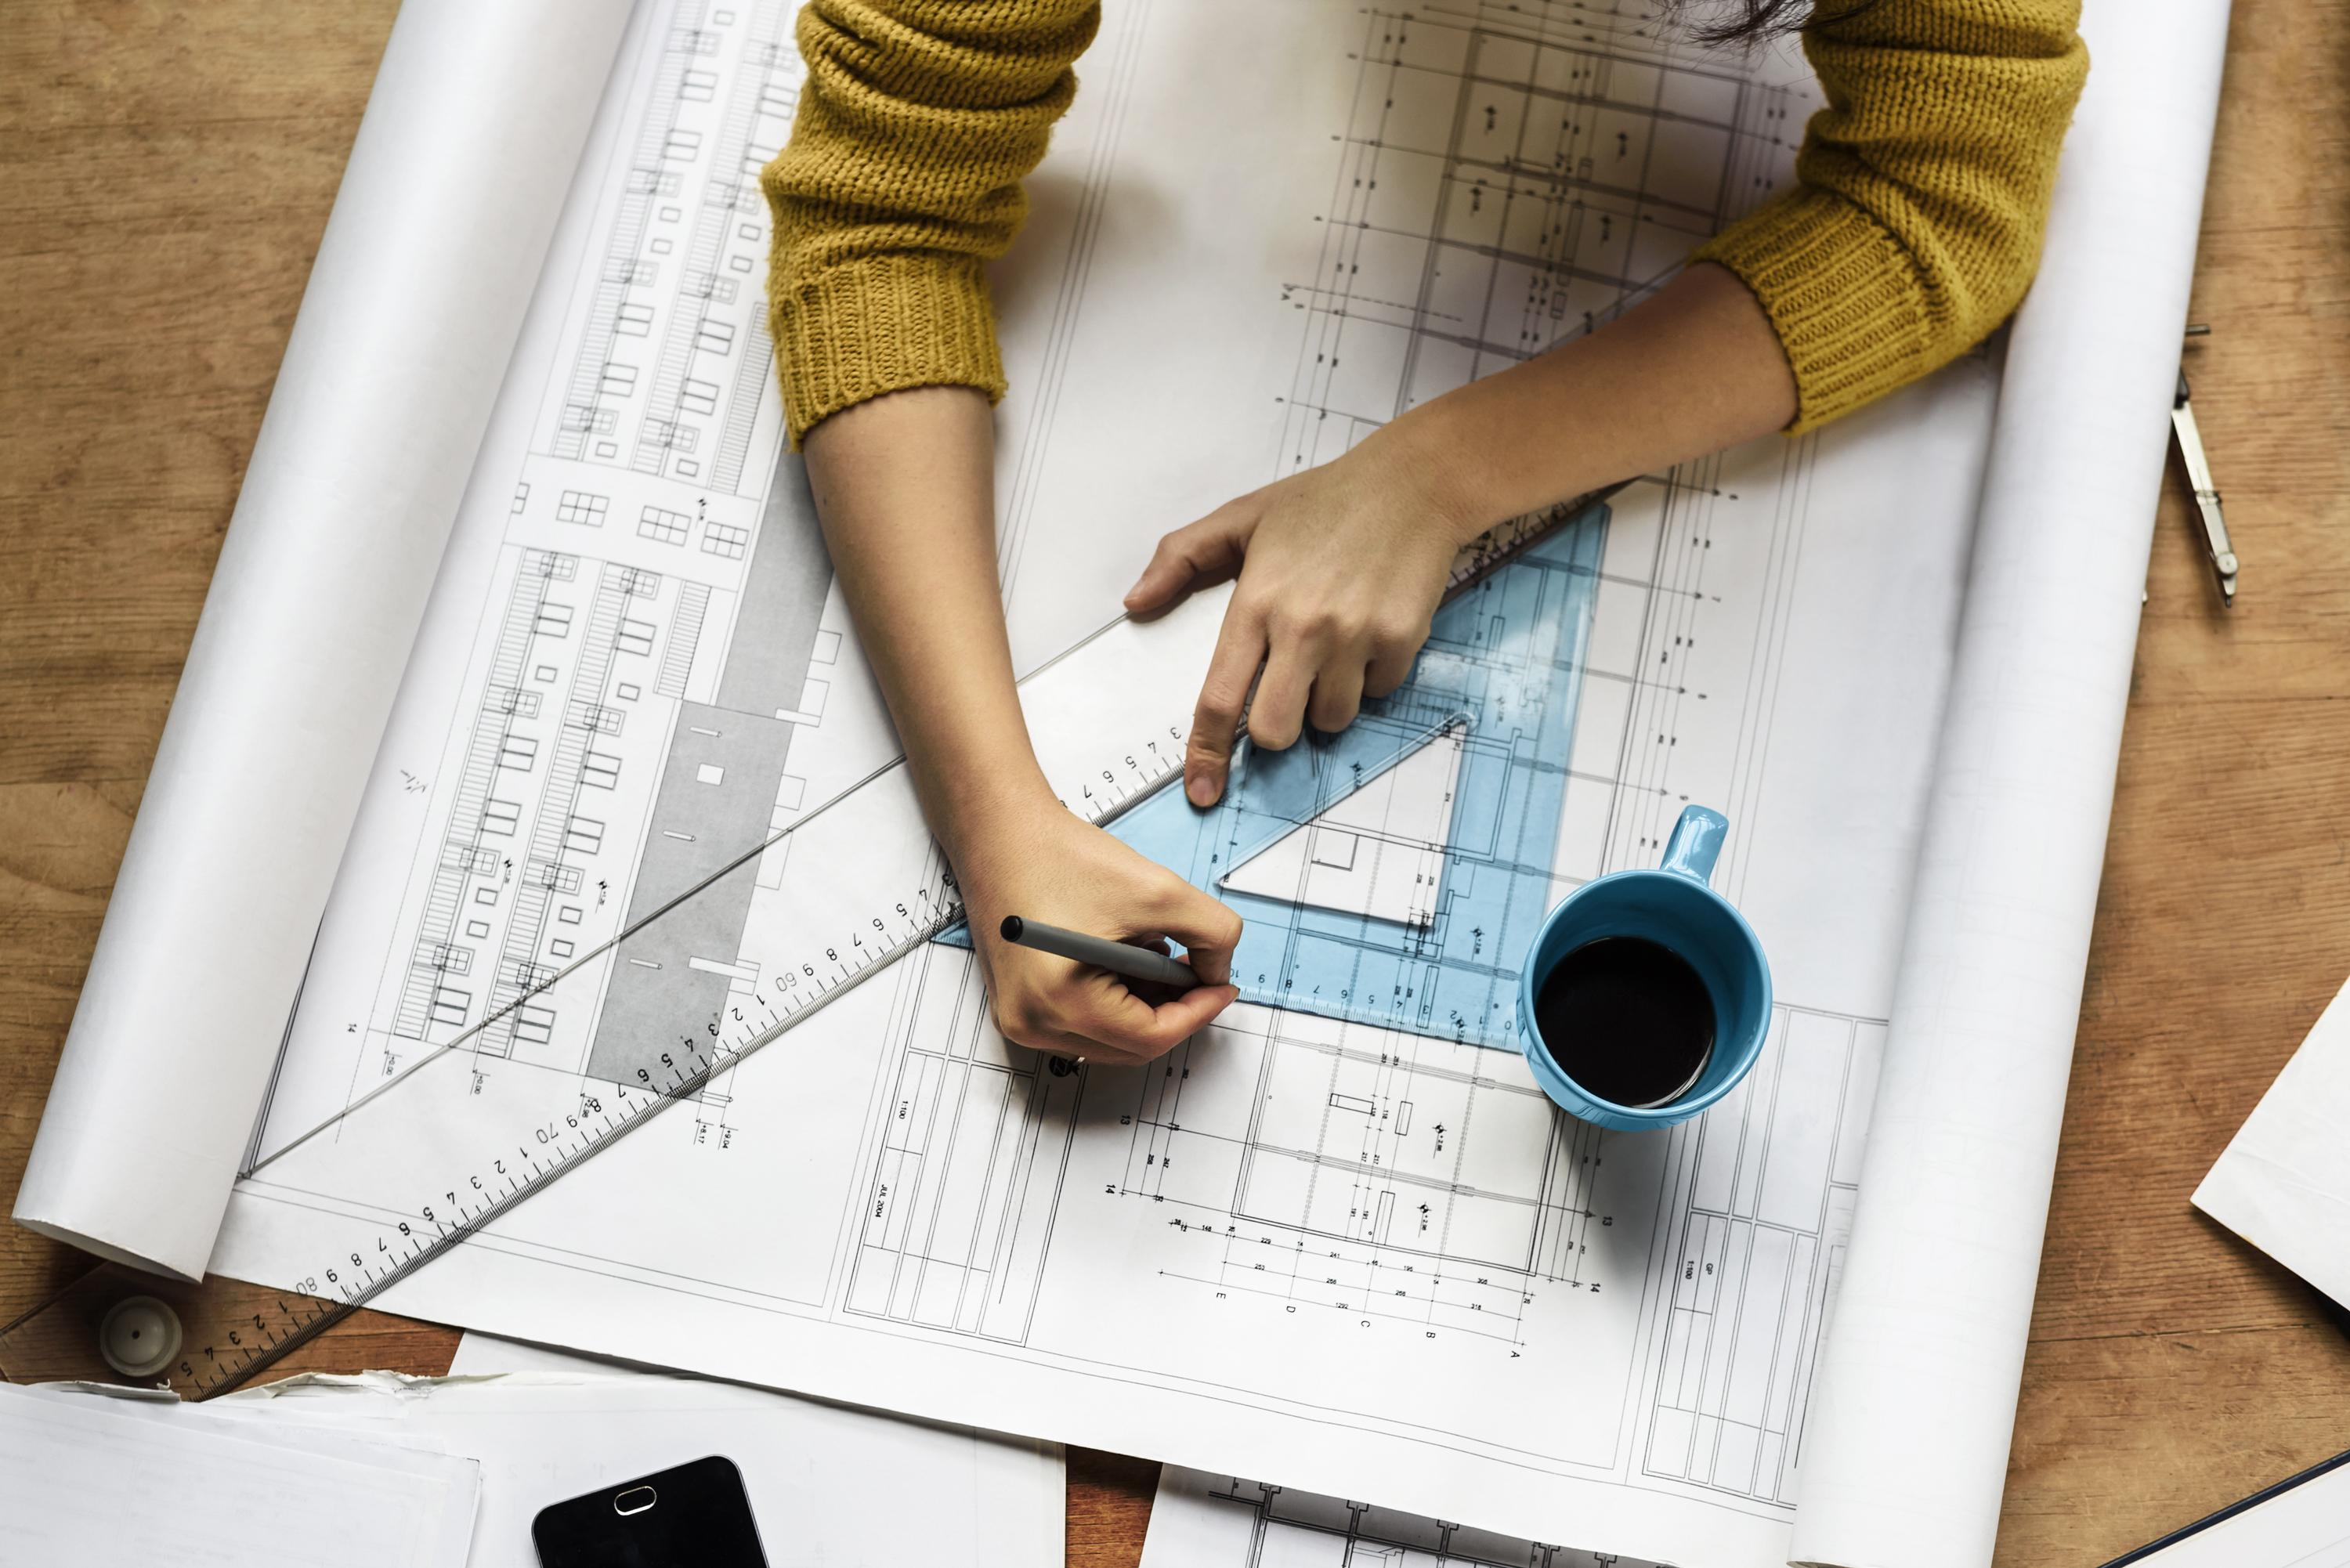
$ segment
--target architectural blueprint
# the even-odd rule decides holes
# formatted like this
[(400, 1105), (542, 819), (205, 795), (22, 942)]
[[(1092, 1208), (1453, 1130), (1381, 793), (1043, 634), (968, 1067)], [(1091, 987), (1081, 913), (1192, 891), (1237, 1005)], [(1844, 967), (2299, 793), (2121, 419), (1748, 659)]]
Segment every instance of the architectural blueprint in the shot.
[[(1939, 718), (1995, 375), (1975, 359), (1821, 438), (1771, 442), (1637, 483), (1534, 559), (1575, 582), (1573, 714), (1518, 815), (1542, 863), (1503, 857), (1529, 909), (1607, 869), (1652, 863), (1683, 804), (1701, 799), (1734, 824), (1717, 881), (1757, 925), (1784, 999), (1756, 1074), (1700, 1122), (1659, 1135), (1606, 1134), (1558, 1114), (1513, 1054), (1452, 1037), (1248, 1002), (1149, 1069), (1108, 1071), (1009, 1048), (993, 1031), (968, 954), (922, 947), (383, 1299), (395, 1311), (934, 1417), (1213, 1466), (1577, 1547), (1707, 1562), (1782, 1562), (1813, 1371), (1833, 1308)], [(785, 134), (797, 76), (785, 0), (647, 0), (622, 51), (479, 462), (213, 1267), (297, 1285), (354, 1219), (393, 1220), (431, 1200), (448, 1105), (557, 1081), (583, 1099), (784, 976), (816, 916), (881, 877), (908, 887), (938, 872), (814, 530), (764, 365), (755, 171)], [(1635, 5), (1128, 0), (1111, 4), (1076, 106), (1034, 183), (1037, 216), (997, 282), (1014, 391), (1000, 415), (1001, 570), (1033, 738), (1056, 787), (1080, 810), (1141, 788), (1179, 748), (1217, 616), (1213, 598), (1147, 629), (1116, 624), (1118, 597), (1156, 535), (1275, 475), (1333, 455), (1404, 407), (1607, 319), (1783, 177), (1813, 90), (1776, 57), (1725, 63), (1666, 40)], [(1230, 869), (1228, 893), (1390, 926), (1441, 940), (1461, 824), (1386, 834), (1399, 855), (1349, 879), (1335, 834), (1431, 821), (1491, 758), (1491, 724), (1448, 701), (1386, 737), (1391, 761), (1320, 824)], [(453, 1042), (460, 1072), (345, 1107)], [(745, 853), (824, 805), (859, 829)]]
[[(781, 437), (762, 301), (767, 221), (754, 176), (787, 132), (801, 72), (782, 3), (640, 8), (589, 147), (625, 174), (567, 213), (517, 361), (536, 370), (526, 389), (511, 378), (481, 464), (386, 747), (404, 763), (378, 776), (346, 867), (376, 873), (366, 895), (337, 898), (306, 985), (338, 1003), (299, 1010), (273, 1096), (273, 1108), (361, 1088), (430, 1047), (461, 1036), (484, 1058), (570, 1061), (617, 1077), (650, 1022), (715, 1011), (733, 977), (707, 955), (734, 956), (754, 880), (723, 880), (668, 924), (602, 959), (608, 973), (596, 1016), (525, 998), (554, 973), (710, 874), (796, 807), (807, 784), (794, 738), (823, 723), (840, 636), (819, 627), (829, 574), (802, 486), (776, 463)], [(412, 697), (435, 686), (452, 694), (427, 706)]]

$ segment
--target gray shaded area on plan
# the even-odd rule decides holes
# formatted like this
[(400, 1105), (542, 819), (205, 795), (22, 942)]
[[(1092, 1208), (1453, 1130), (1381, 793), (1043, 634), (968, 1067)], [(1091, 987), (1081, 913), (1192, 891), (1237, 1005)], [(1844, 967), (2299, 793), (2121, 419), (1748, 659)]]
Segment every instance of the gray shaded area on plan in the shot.
[[(627, 919), (632, 924), (680, 891), (696, 885), (766, 836), (794, 727), (787, 722), (689, 702), (682, 707), (664, 768)], [(588, 1065), (591, 1075), (626, 1082), (718, 1013), (728, 993), (729, 976), (691, 967), (693, 958), (730, 964), (737, 955), (760, 863), (754, 857), (620, 943)], [(715, 784), (703, 782), (703, 768), (717, 769)]]
[[(722, 670), (717, 704), (681, 703), (625, 919), (629, 928), (767, 837), (795, 725), (775, 713), (799, 709), (831, 574), (800, 460), (788, 452), (778, 465)], [(721, 1012), (730, 986), (729, 975), (693, 968), (691, 960), (731, 965), (738, 957), (760, 864), (755, 857), (619, 943), (588, 1063), (589, 1075), (627, 1083)]]
[(720, 707), (767, 716), (799, 705), (832, 573), (800, 459), (787, 452), (779, 466), (767, 503), (716, 699)]

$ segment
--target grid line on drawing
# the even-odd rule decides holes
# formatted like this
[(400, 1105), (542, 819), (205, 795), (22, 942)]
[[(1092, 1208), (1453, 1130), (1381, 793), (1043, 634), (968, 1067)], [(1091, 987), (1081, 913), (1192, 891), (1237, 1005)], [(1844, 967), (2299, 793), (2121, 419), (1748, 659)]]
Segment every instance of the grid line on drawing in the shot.
[(1660, 284), (1690, 248), (1767, 189), (1771, 150), (1783, 145), (1791, 97), (1640, 36), (1649, 17), (1556, 16), (1548, 5), (1369, 11), (1332, 211), (1326, 215), (1316, 275), (1284, 291), (1309, 317), (1289, 396), (1283, 465), (1291, 471), (1327, 461), (1415, 403), (1592, 329)]
[(1230, 1023), (1184, 1044), (1142, 1078), (1120, 1193), (1174, 1209), (1169, 1224), (1214, 1243), (1189, 1277), (1205, 1284), (1523, 1344), (1524, 1309), (1537, 1288), (1597, 1289), (1585, 1268), (1598, 1130), (1560, 1115), (1533, 1085), (1501, 1082), (1481, 1071), (1482, 1049), (1271, 1010), (1263, 1033)]
[(1695, 467), (1695, 482), (1685, 483), (1678, 476), (1664, 488), (1652, 587), (1644, 616), (1625, 758), (1610, 822), (1618, 833), (1609, 840), (1607, 866), (1650, 865), (1659, 856), (1682, 804), (1669, 782), (1679, 749), (1678, 701), (1704, 607), (1703, 566), (1709, 551), (1713, 497), (1709, 481), (1719, 464), (1711, 459)]
[[(1770, 742), (1794, 604), (1794, 582), (1800, 556), (1816, 436), (1808, 436), (1787, 445), (1781, 454), (1781, 483), (1771, 533), (1770, 555), (1764, 568), (1771, 612), (1756, 625), (1749, 658), (1749, 682), (1742, 705), (1737, 770), (1726, 798), (1726, 809), (1735, 820), (1752, 811), (1762, 797)], [(1742, 895), (1752, 836), (1740, 836), (1730, 846), (1718, 877), (1724, 891), (1735, 901)]]
[[(1700, 1122), (1696, 1161), (1665, 1309), (1664, 1340), (1640, 1466), (1641, 1473), (1762, 1501), (1793, 1502), (1802, 1422), (1857, 1189), (1862, 1108), (1854, 1085), (1867, 1083), (1883, 1039), (1884, 1023), (1793, 1007), (1778, 1009), (1769, 1048), (1750, 1078)], [(1843, 1107), (1836, 1116), (1816, 1116), (1822, 1103)]]
[(735, 369), (735, 384), (728, 400), (728, 410), (712, 478), (717, 489), (741, 493), (743, 472), (752, 444), (754, 430), (772, 364), (773, 343), (764, 310), (753, 314), (750, 342)]
[[(1024, 1053), (1018, 1064), (987, 1024), (985, 999), (974, 964), (958, 950), (926, 947), (916, 960), (912, 1004), (905, 1011), (896, 1084), (869, 1186), (843, 1310), (1011, 1344), (1024, 1344), (1040, 1290), (1053, 1219), (1073, 1146), (1082, 1081), (1068, 1062)], [(937, 1040), (938, 1049), (917, 1046), (917, 1040)]]
[(667, 545), (683, 545), (691, 531), (693, 519), (683, 514), (647, 504), (642, 510), (638, 530), (639, 535)]
[(591, 526), (601, 526), (608, 509), (609, 497), (599, 493), (567, 488), (560, 493), (556, 515), (559, 522)]
[(680, 600), (654, 688), (661, 695), (677, 701), (683, 698), (712, 591), (705, 584), (687, 581), (681, 588)]
[(1094, 262), (1134, 79), (1149, 30), (1153, 0), (1128, 0), (1124, 26), (1118, 31), (1115, 52), (1101, 72), (1111, 108), (1107, 129), (1094, 143), (1083, 181), (1074, 232), (1057, 288), (1036, 384), (1041, 393), (1033, 403), (1018, 449), (1019, 458), (1005, 495), (998, 542), (998, 573), (1005, 603), (1017, 592), (1029, 524), (1047, 463), (1066, 378), (1077, 335), (1080, 310)]

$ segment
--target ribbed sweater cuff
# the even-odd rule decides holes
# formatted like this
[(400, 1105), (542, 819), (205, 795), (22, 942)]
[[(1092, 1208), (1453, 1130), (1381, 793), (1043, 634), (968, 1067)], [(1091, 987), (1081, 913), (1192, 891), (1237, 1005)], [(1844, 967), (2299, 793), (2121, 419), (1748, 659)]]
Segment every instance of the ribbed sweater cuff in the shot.
[(1721, 264), (1741, 278), (1760, 302), (1776, 331), (1798, 386), (1798, 407), (1790, 435), (1826, 423), (1904, 383), (1921, 371), (1929, 350), (1929, 319), (1916, 266), (1896, 240), (1854, 203), (1829, 192), (1805, 187), (1781, 196), (1700, 246), (1690, 259)]
[(993, 401), (1002, 397), (1005, 384), (983, 265), (974, 258), (914, 253), (870, 255), (827, 265), (785, 290), (773, 306), (772, 321), (789, 434), (795, 450), (808, 430), (829, 414), (884, 393), (929, 385), (962, 385), (982, 389)]

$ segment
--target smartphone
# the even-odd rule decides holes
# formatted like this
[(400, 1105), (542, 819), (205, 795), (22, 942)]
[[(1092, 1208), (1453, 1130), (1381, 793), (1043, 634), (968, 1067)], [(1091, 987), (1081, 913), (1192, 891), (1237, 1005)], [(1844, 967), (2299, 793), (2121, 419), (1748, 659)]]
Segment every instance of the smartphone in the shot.
[(532, 1535), (542, 1568), (767, 1568), (738, 1467), (723, 1456), (711, 1456), (551, 1505), (536, 1515)]

